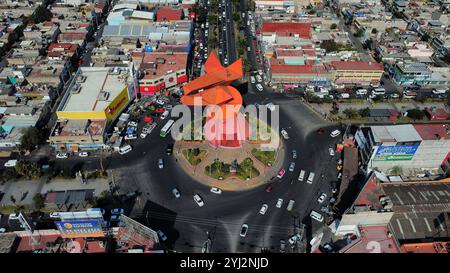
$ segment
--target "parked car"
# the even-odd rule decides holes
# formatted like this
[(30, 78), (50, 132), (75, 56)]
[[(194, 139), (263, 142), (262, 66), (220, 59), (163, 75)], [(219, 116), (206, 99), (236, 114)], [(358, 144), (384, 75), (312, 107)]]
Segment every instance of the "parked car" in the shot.
[(78, 155), (80, 157), (88, 157), (89, 156), (88, 152), (79, 152)]
[(164, 163), (163, 159), (159, 158), (161, 159), (158, 159), (158, 167), (159, 169), (163, 169), (164, 167)]
[(133, 121), (129, 121), (128, 124), (129, 127), (137, 127), (138, 126), (137, 122)]
[(116, 208), (111, 210), (111, 214), (122, 214), (124, 213), (124, 209), (122, 208)]
[(282, 179), (286, 171), (284, 168), (281, 168), (278, 173), (277, 176), (277, 178), (281, 179), (281, 177)]
[(60, 216), (59, 212), (51, 212), (49, 216), (51, 217), (49, 218), (60, 218)]
[(281, 198), (280, 197), (277, 201), (276, 206), (277, 208), (281, 208), (281, 207), (283, 203), (283, 199)]
[(326, 193), (322, 193), (318, 199), (319, 204), (320, 203), (323, 203), (325, 200), (327, 196), (327, 194)]
[(249, 226), (246, 224), (244, 224), (241, 226), (240, 237), (245, 237), (247, 233)]
[(59, 153), (55, 156), (57, 157), (55, 158), (62, 159), (68, 158), (68, 153)]
[(176, 198), (180, 198), (181, 195), (178, 189), (176, 188), (175, 187), (172, 191), (172, 192)]
[(158, 230), (157, 233), (159, 237), (162, 241), (166, 241), (167, 240), (167, 236), (160, 230)]
[(114, 214), (116, 215), (111, 215), (110, 220), (110, 222), (119, 221), (120, 219), (120, 215), (118, 215)]
[(193, 198), (194, 198), (194, 200), (197, 204), (197, 205), (201, 207), (204, 206), (204, 202), (200, 196), (201, 195), (195, 194)]
[(268, 208), (268, 205), (267, 204), (263, 204), (259, 212), (260, 214), (264, 215), (266, 212)]
[(250, 76), (250, 80), (252, 84), (255, 84), (256, 81), (254, 76)]

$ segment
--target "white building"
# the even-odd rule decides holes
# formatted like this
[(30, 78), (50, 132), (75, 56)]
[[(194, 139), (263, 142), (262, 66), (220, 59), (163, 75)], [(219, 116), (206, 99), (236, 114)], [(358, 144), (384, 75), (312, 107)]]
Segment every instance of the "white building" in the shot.
[(360, 127), (355, 135), (362, 162), (366, 164), (368, 173), (374, 169), (390, 174), (394, 167), (400, 167), (404, 175), (417, 175), (429, 171), (432, 173), (438, 173), (449, 159), (450, 155), (450, 127), (446, 124), (407, 124), (403, 125), (381, 126)]

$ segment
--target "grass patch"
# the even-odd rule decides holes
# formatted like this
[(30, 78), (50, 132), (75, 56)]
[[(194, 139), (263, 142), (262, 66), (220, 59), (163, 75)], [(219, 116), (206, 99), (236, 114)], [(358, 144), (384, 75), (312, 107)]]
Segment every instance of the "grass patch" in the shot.
[(5, 214), (10, 214), (21, 211), (26, 212), (30, 212), (30, 209), (28, 205), (2, 205), (4, 206), (0, 206), (0, 211), (1, 213), (7, 215)]
[(275, 150), (271, 151), (265, 151), (258, 149), (254, 148), (253, 150), (252, 148), (252, 155), (265, 165), (269, 166), (273, 165), (273, 164), (275, 160), (276, 152)]
[(194, 148), (192, 149), (186, 149), (182, 150), (182, 152), (183, 156), (187, 159), (190, 164), (194, 166), (199, 164), (205, 157), (207, 153), (207, 151), (206, 150), (202, 150), (198, 148)]

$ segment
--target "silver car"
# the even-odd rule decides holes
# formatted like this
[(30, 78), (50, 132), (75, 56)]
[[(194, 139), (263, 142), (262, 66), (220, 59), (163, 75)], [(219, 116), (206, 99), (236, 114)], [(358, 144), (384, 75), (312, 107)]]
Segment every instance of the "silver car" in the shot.
[(175, 187), (172, 191), (172, 192), (176, 198), (180, 198), (181, 196), (181, 195), (178, 189), (176, 188)]
[(294, 171), (295, 167), (295, 162), (291, 162), (289, 167), (289, 171), (292, 172)]

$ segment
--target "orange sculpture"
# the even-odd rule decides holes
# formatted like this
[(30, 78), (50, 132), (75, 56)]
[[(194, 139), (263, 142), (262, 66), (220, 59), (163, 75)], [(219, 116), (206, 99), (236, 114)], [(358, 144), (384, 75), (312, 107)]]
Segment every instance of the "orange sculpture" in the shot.
[[(184, 94), (181, 98), (181, 102), (185, 105), (194, 106), (194, 101), (196, 101), (198, 106), (218, 106), (222, 111), (222, 115), (212, 117), (208, 114), (207, 124), (211, 130), (206, 132), (206, 139), (212, 144), (217, 147), (235, 148), (241, 146), (242, 140), (246, 139), (247, 124), (240, 124), (242, 119), (238, 119), (236, 110), (230, 111), (230, 105), (235, 109), (239, 109), (242, 105), (243, 100), (239, 90), (229, 85), (236, 80), (242, 78), (242, 60), (240, 59), (227, 67), (222, 66), (216, 54), (212, 52), (205, 63), (204, 67), (206, 74), (190, 82), (184, 86)], [(223, 130), (226, 127), (233, 130)], [(218, 129), (218, 126), (222, 126), (222, 130)]]

